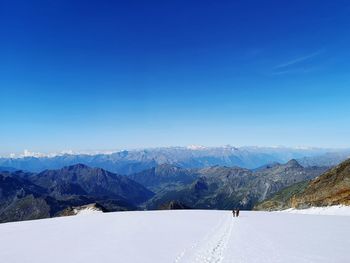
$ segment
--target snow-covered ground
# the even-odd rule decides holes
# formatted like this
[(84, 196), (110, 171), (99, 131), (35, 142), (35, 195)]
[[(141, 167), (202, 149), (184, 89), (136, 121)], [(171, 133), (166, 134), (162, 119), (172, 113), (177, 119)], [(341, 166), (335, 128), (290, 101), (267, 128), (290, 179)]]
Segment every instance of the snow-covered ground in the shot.
[(341, 216), (303, 215), (286, 213), (262, 212), (248, 212), (242, 211), (239, 218), (232, 218), (231, 211), (194, 211), (190, 210), (182, 211), (169, 211), (130, 212), (108, 213), (95, 213), (84, 216), (75, 216), (4, 224), (0, 224), (0, 262), (9, 263), (90, 263), (94, 262), (113, 263), (129, 263), (138, 262), (142, 263), (209, 262), (248, 262), (289, 262), (293, 263), (314, 262), (350, 262), (350, 218)]
[(304, 214), (325, 215), (333, 215), (350, 216), (350, 206), (338, 205), (334, 206), (320, 207), (313, 207), (305, 209), (296, 209), (292, 208), (280, 211), (283, 212), (291, 213)]
[(89, 215), (97, 213), (103, 213), (102, 211), (93, 207), (85, 207), (87, 208), (79, 209), (74, 209), (74, 213), (77, 215)]

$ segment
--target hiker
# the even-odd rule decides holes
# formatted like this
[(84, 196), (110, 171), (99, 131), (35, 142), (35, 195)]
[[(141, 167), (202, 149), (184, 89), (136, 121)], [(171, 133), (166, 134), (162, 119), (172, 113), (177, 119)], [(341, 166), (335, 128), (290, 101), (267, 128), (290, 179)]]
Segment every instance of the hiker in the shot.
[(236, 212), (236, 217), (239, 217), (239, 211), (241, 210), (237, 209)]
[(234, 210), (232, 210), (233, 217), (237, 216), (236, 215), (236, 211)]

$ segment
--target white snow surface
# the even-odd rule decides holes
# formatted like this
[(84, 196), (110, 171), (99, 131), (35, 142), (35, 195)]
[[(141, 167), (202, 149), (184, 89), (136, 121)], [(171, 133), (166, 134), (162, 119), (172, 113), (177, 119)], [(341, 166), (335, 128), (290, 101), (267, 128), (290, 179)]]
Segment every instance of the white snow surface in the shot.
[(93, 207), (85, 207), (87, 208), (79, 209), (74, 209), (74, 213), (77, 215), (89, 215), (99, 213), (103, 213), (102, 211)]
[(0, 224), (0, 261), (5, 263), (93, 263), (97, 262), (110, 263), (139, 263), (224, 262), (256, 263), (275, 262), (299, 263), (314, 262), (350, 262), (350, 221), (348, 217), (340, 216), (307, 215), (270, 212), (249, 212), (241, 211), (239, 218), (233, 218), (230, 211), (176, 210), (172, 211), (152, 211), (104, 213), (96, 213), (85, 216), (75, 216), (11, 223)]
[(282, 212), (293, 213), (299, 214), (328, 215), (350, 216), (350, 206), (338, 205), (334, 205), (336, 206), (316, 207), (312, 207), (305, 209), (296, 209), (292, 208), (284, 210), (280, 211)]

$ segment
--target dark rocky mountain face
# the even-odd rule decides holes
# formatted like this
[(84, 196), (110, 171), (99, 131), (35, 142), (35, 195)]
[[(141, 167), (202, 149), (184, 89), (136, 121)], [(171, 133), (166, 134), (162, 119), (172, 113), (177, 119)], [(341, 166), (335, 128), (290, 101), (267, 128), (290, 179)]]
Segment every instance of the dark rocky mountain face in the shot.
[(35, 219), (44, 218), (49, 216), (50, 209), (42, 196), (45, 196), (46, 191), (40, 187), (35, 185), (28, 181), (18, 178), (12, 176), (8, 173), (0, 173), (0, 222), (4, 222), (13, 221)]
[[(4, 200), (8, 198), (10, 199), (14, 196), (18, 196), (19, 197), (24, 196), (30, 194), (38, 196), (45, 194), (47, 191), (43, 188), (30, 182), (29, 180), (18, 177), (14, 174), (7, 172), (4, 172), (0, 173), (0, 180), (1, 178), (0, 184), (1, 188), (0, 189), (0, 194), (1, 200)], [(2, 201), (0, 204), (4, 204)]]
[(325, 206), (342, 204), (346, 205), (350, 205), (350, 159), (333, 168), (312, 180), (303, 182), (291, 186), (279, 192), (274, 196), (257, 205), (254, 209), (261, 210), (277, 210), (289, 208), (305, 208), (313, 206)]
[(148, 200), (154, 194), (143, 186), (124, 176), (117, 175), (100, 168), (91, 168), (82, 164), (79, 164), (70, 166), (57, 170), (47, 170), (29, 177), (29, 180), (35, 184), (49, 190), (50, 195), (61, 198), (67, 195), (84, 195), (103, 198), (118, 199), (122, 199), (127, 200), (133, 204), (138, 204)]
[(0, 174), (0, 222), (27, 220), (43, 218), (54, 216), (59, 211), (72, 204), (78, 205), (91, 202), (88, 197), (71, 196), (65, 200), (59, 200), (49, 196), (49, 190), (34, 184), (28, 180), (28, 177), (33, 175), (33, 174), (17, 171), (13, 173), (6, 172)]
[(154, 209), (172, 200), (176, 200), (190, 207), (197, 208), (201, 208), (230, 209), (238, 207), (242, 209), (251, 209), (257, 203), (268, 197), (287, 186), (292, 184), (298, 182), (313, 178), (324, 172), (326, 168), (313, 167), (303, 168), (296, 160), (292, 160), (285, 164), (277, 164), (254, 172), (250, 170), (237, 167), (224, 167), (216, 166), (208, 168), (199, 169), (195, 171), (196, 175), (200, 177), (192, 183), (164, 193), (159, 193), (146, 204), (147, 207)]
[(136, 205), (145, 201), (155, 194), (136, 182), (128, 178), (114, 174), (99, 168), (92, 168), (79, 164), (73, 166), (65, 167), (59, 170), (48, 170), (38, 174), (35, 174), (18, 171), (11, 173), (7, 172), (0, 174), (0, 222), (44, 218), (58, 215), (63, 210), (73, 206), (80, 206), (92, 203), (97, 203), (105, 208), (109, 211), (119, 211), (132, 210), (136, 209)]

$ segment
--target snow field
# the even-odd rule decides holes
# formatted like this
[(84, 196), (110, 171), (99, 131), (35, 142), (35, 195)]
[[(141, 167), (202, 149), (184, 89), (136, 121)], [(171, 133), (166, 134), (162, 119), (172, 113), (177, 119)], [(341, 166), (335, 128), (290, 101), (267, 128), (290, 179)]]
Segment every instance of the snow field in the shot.
[(338, 216), (309, 215), (275, 212), (250, 212), (242, 211), (239, 218), (233, 218), (231, 211), (175, 210), (177, 211), (149, 211), (105, 213), (93, 213), (82, 216), (76, 216), (21, 222), (0, 224), (0, 256), (1, 262), (12, 263), (93, 263), (97, 262), (110, 263), (158, 263), (186, 263), (190, 262), (213, 263), (250, 263), (281, 262), (288, 263), (325, 262), (350, 262), (350, 255), (348, 250), (350, 246), (350, 221), (348, 217)]
[(336, 206), (318, 207), (313, 207), (305, 209), (295, 209), (291, 208), (291, 209), (282, 210), (281, 212), (285, 212), (299, 214), (304, 214), (323, 215), (331, 215), (346, 216), (350, 216), (350, 206), (338, 205), (334, 205)]

